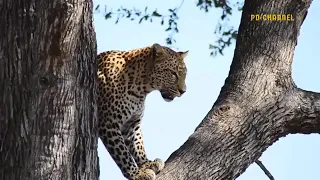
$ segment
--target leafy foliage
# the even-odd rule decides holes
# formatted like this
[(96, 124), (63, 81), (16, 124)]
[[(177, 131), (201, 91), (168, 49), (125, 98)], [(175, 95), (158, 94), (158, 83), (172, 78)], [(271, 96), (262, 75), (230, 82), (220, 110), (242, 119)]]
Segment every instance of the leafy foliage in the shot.
[[(179, 6), (168, 10), (168, 12), (164, 13), (160, 13), (157, 9), (149, 10), (147, 6), (143, 11), (135, 8), (130, 9), (121, 7), (114, 11), (106, 6), (104, 8), (104, 13), (105, 19), (110, 19), (115, 18), (115, 24), (117, 24), (121, 18), (125, 18), (133, 21), (137, 20), (139, 24), (146, 22), (153, 22), (157, 19), (160, 20), (160, 25), (165, 26), (165, 31), (168, 31), (170, 33), (166, 39), (166, 44), (171, 45), (177, 41), (174, 38), (174, 34), (179, 32), (178, 26), (178, 22), (179, 18), (178, 13), (184, 2), (184, 0), (182, 1)], [(227, 0), (199, 0), (195, 5), (206, 12), (207, 12), (214, 7), (215, 8), (222, 9), (222, 14), (214, 32), (218, 36), (218, 40), (213, 43), (214, 44), (209, 44), (209, 49), (211, 49), (210, 55), (215, 56), (218, 54), (223, 55), (223, 50), (227, 47), (231, 45), (234, 40), (235, 42), (238, 32), (233, 26), (229, 27), (228, 25), (229, 19), (234, 9), (241, 11), (244, 4), (239, 2), (233, 3)], [(101, 8), (99, 4), (95, 7), (96, 12), (100, 12)]]

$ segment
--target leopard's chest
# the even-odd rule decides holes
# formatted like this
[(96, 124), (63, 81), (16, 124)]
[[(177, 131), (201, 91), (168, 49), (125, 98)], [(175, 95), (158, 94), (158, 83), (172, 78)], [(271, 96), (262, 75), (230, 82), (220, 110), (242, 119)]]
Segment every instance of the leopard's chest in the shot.
[(133, 118), (132, 117), (140, 116), (143, 115), (144, 109), (144, 107), (145, 99), (143, 99), (132, 97), (128, 95), (128, 96), (125, 97), (123, 103), (124, 104), (123, 107), (120, 108), (125, 111), (127, 115), (126, 118), (127, 119), (123, 119), (124, 123), (129, 120)]

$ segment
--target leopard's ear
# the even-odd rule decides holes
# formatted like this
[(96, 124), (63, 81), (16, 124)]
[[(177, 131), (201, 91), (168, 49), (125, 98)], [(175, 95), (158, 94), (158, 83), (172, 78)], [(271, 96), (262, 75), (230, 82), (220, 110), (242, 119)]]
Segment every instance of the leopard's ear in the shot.
[(153, 44), (151, 48), (152, 48), (152, 52), (154, 57), (158, 57), (162, 55), (163, 55), (164, 52), (162, 46), (160, 44), (156, 43), (154, 44)]
[(188, 50), (184, 52), (178, 52), (178, 53), (182, 58), (183, 60), (188, 54), (189, 50)]

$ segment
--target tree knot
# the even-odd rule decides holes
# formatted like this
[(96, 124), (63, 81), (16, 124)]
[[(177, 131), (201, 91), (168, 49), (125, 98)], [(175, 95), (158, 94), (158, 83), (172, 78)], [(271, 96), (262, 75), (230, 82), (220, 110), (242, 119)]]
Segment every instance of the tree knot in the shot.
[(213, 115), (216, 116), (221, 116), (225, 113), (231, 109), (232, 108), (228, 105), (222, 105), (222, 106), (215, 108), (214, 107)]

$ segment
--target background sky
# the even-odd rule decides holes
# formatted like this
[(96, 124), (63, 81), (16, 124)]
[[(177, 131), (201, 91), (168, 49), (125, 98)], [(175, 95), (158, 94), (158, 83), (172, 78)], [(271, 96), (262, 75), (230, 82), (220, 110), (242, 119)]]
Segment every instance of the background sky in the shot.
[[(224, 56), (210, 57), (209, 43), (213, 43), (217, 39), (213, 33), (222, 11), (212, 8), (208, 14), (198, 8), (195, 1), (185, 1), (179, 12), (179, 33), (174, 35), (177, 42), (173, 48), (180, 51), (189, 50), (189, 54), (186, 58), (186, 64), (188, 68), (187, 82), (187, 91), (184, 96), (169, 103), (165, 102), (158, 92), (153, 92), (147, 97), (145, 113), (142, 124), (146, 151), (150, 159), (159, 158), (166, 160), (170, 154), (182, 145), (192, 133), (213, 105), (228, 74), (233, 56), (235, 44), (225, 50)], [(260, 159), (277, 180), (320, 180), (320, 134), (313, 135), (290, 135), (276, 142), (264, 152)], [(154, 43), (165, 45), (165, 39), (169, 33), (164, 31), (167, 26), (161, 26), (159, 20), (152, 23), (145, 22), (139, 25), (137, 21), (131, 21), (122, 18), (116, 26), (115, 19), (104, 20), (103, 7), (101, 13), (95, 13), (94, 21), (97, 38), (98, 52), (109, 50), (128, 50), (148, 46)], [(308, 90), (320, 92), (320, 57), (315, 53), (319, 51), (320, 29), (320, 1), (313, 1), (307, 17), (302, 27), (294, 57), (293, 68), (293, 77), (296, 84), (301, 88)], [(94, 4), (107, 5), (115, 10), (121, 6), (129, 8), (134, 7), (143, 10), (147, 5), (149, 10), (156, 9), (161, 13), (166, 13), (168, 8), (174, 8), (180, 4), (180, 0), (165, 0), (159, 1), (137, 0), (129, 1), (95, 0)], [(100, 180), (124, 180), (120, 171), (99, 139)], [(237, 180), (268, 180), (267, 176), (256, 164), (252, 164)], [(230, 23), (238, 29), (242, 12), (234, 12)]]

